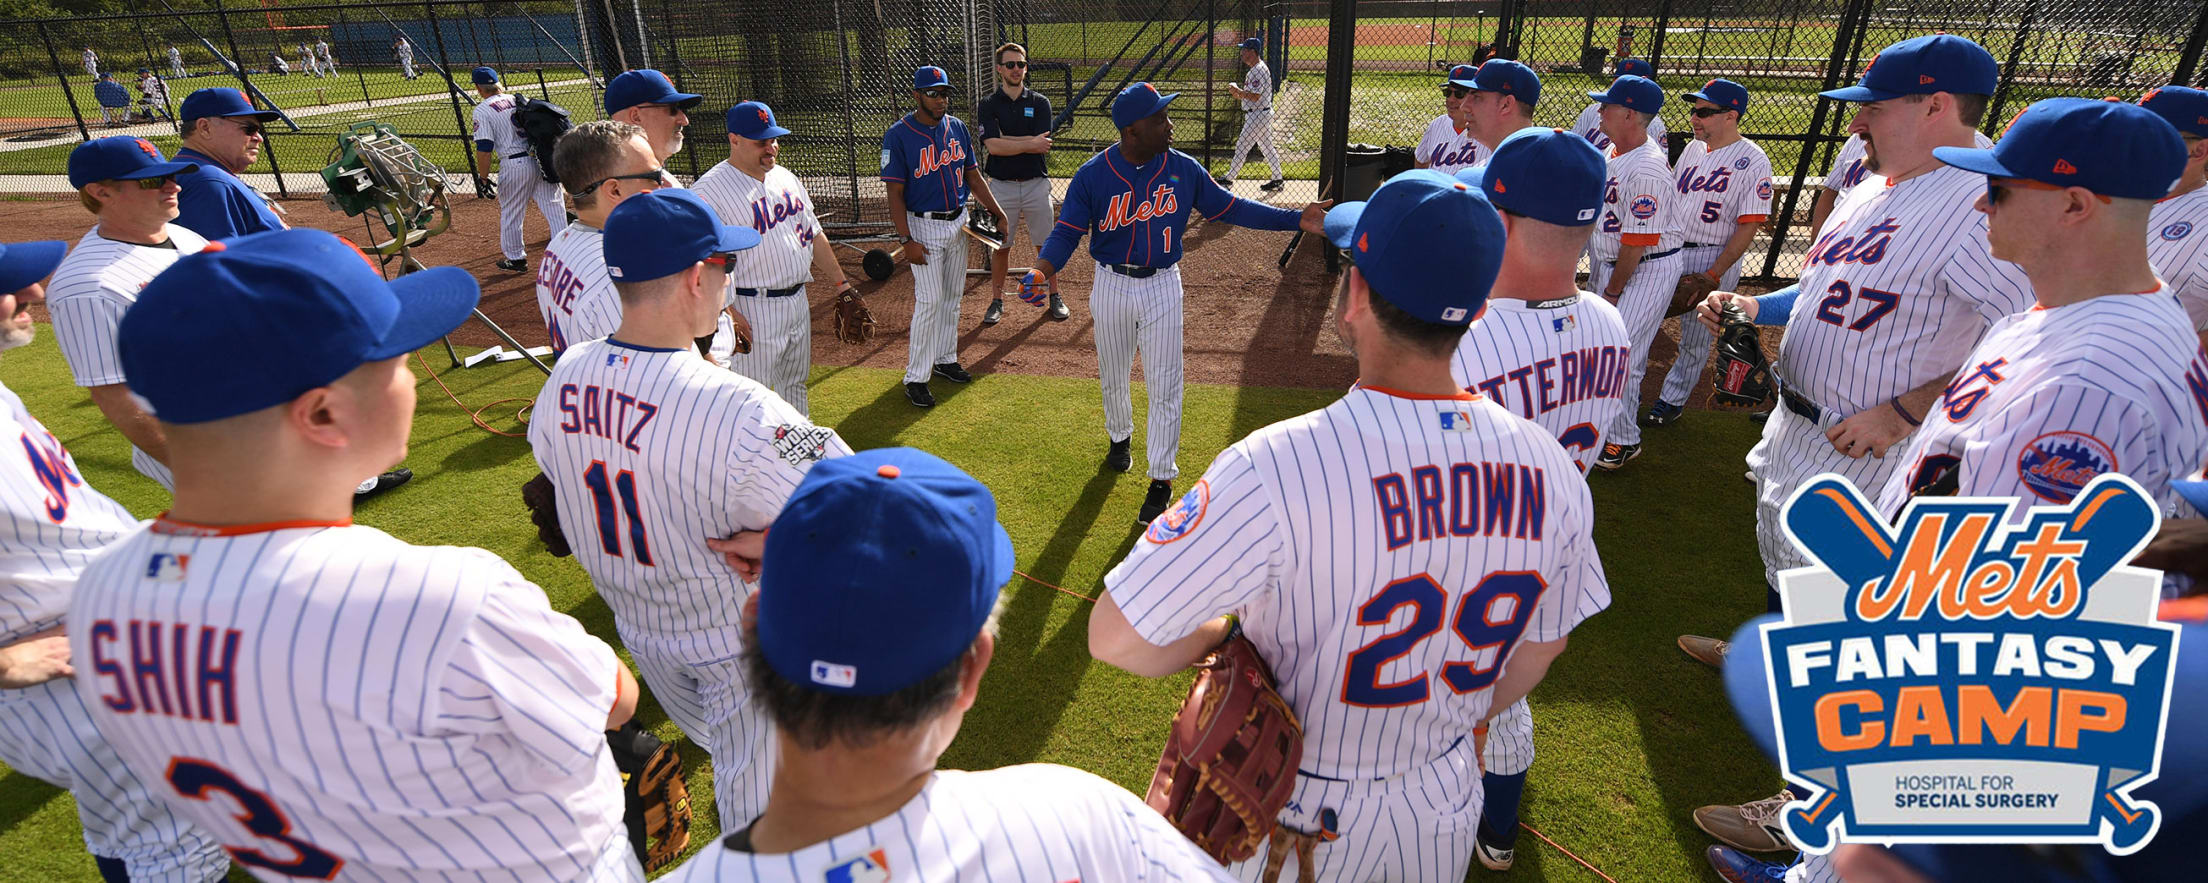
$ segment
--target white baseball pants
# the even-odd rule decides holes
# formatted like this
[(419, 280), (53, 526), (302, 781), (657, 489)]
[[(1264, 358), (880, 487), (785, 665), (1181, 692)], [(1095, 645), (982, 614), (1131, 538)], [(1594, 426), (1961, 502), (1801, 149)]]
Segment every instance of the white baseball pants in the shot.
[(400, 67), (405, 78), (413, 80), (417, 75), (411, 53), (399, 56)]
[(501, 252), (507, 260), (522, 260), (526, 258), (524, 231), (525, 216), (528, 204), (534, 201), (545, 220), (549, 231), (557, 231), (567, 226), (561, 186), (544, 180), (538, 171), (535, 158), (525, 155), (517, 157), (501, 157), (497, 177)]
[(1746, 456), (1746, 464), (1757, 480), (1757, 539), (1768, 583), (1776, 587), (1779, 572), (1811, 563), (1783, 532), (1782, 506), (1799, 485), (1820, 474), (1828, 472), (1840, 474), (1873, 497), (1885, 486), (1908, 447), (1906, 437), (1889, 449), (1888, 456), (1851, 458), (1835, 449), (1824, 433), (1842, 420), (1841, 414), (1825, 413), (1819, 423), (1813, 424), (1780, 402), (1764, 426), (1762, 438)]
[(803, 414), (809, 415), (807, 392), (812, 340), (810, 304), (803, 286), (794, 295), (779, 297), (746, 296), (734, 295), (732, 286), (729, 301), (749, 321), (752, 331), (752, 350), (750, 354), (734, 353), (729, 357), (731, 369), (768, 387)]
[(1095, 334), (1107, 433), (1113, 441), (1132, 437), (1131, 377), (1134, 360), (1139, 351), (1143, 361), (1148, 395), (1147, 445), (1149, 478), (1170, 481), (1178, 476), (1177, 455), (1183, 402), (1183, 293), (1178, 265), (1141, 279), (1121, 275), (1098, 263), (1090, 300)]
[[(1683, 405), (1691, 395), (1694, 382), (1698, 379), (1708, 359), (1714, 335), (1691, 313), (1681, 316), (1681, 331), (1678, 353), (1664, 380), (1659, 395), (1659, 401)], [(1719, 245), (1704, 245), (1681, 249), (1681, 275), (1706, 272), (1724, 248)], [(1741, 272), (1741, 261), (1737, 261), (1720, 277), (1718, 291), (1734, 291), (1737, 287)]]
[[(1323, 812), (1330, 810), (1336, 815), (1338, 839), (1319, 843), (1313, 851), (1316, 879), (1333, 883), (1463, 881), (1472, 858), (1484, 789), (1468, 734), (1457, 746), (1422, 768), (1378, 781), (1348, 782), (1301, 775), (1279, 822), (1293, 829), (1308, 832), (1321, 830)], [(1242, 881), (1258, 881), (1263, 870), (1270, 843), (1251, 859), (1231, 865), (1228, 871)], [(1294, 879), (1299, 859), (1292, 854), (1283, 866), (1281, 879)]]
[(1234, 180), (1253, 146), (1260, 150), (1270, 168), (1272, 181), (1283, 178), (1273, 126), (1273, 108), (1268, 108), (1246, 112), (1226, 178)]
[(172, 74), (174, 78), (186, 78), (188, 74), (180, 58), (172, 58), (171, 62)]
[(1485, 773), (1508, 776), (1526, 773), (1534, 760), (1533, 723), (1528, 702), (1522, 698), (1494, 718), (1490, 723), (1483, 757)]
[[(1621, 395), (1625, 406), (1602, 439), (1607, 444), (1631, 445), (1640, 443), (1641, 433), (1637, 418), (1640, 410), (1640, 387), (1647, 368), (1648, 352), (1681, 273), (1679, 255), (1675, 253), (1658, 258), (1641, 260), (1616, 303), (1627, 330), (1632, 348), (1632, 360)], [(1593, 263), (1590, 288), (1599, 294), (1607, 289), (1614, 266), (1605, 260)]]
[(764, 808), (776, 761), (775, 740), (763, 710), (749, 700), (749, 690), (740, 657), (692, 662), (680, 638), (621, 635), (623, 643), (630, 651), (639, 675), (668, 715), (698, 745), (705, 747), (711, 759), (716, 807), (723, 824), (734, 830), (758, 816)]
[(935, 365), (957, 362), (959, 304), (964, 292), (969, 252), (964, 234), (959, 230), (965, 220), (964, 212), (949, 221), (908, 215), (910, 234), (925, 248), (928, 264), (911, 267), (915, 284), (915, 308), (909, 336), (907, 370), (903, 381), (910, 383), (926, 383)]
[(231, 861), (218, 842), (174, 813), (150, 788), (171, 789), (166, 782), (143, 783), (127, 769), (110, 745), (98, 734), (72, 678), (64, 678), (23, 689), (0, 691), (0, 761), (14, 769), (73, 792), (87, 849), (95, 856), (123, 861), (132, 881), (173, 881), (195, 883), (223, 879)]

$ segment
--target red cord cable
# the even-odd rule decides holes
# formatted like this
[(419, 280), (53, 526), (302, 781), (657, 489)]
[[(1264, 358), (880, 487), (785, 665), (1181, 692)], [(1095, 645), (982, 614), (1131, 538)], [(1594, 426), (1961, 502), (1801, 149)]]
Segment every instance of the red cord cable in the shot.
[(471, 411), (449, 388), (429, 365), (426, 359), (417, 351), (414, 355), (423, 369), (453, 403), (469, 416), (477, 427), (496, 435), (512, 438), (527, 438), (525, 433), (508, 432), (492, 427), (480, 416), (483, 412), (500, 405), (515, 402), (523, 402), (522, 407), (516, 410), (515, 420), (525, 426), (529, 423), (526, 415), (533, 406), (533, 398), (510, 398), (497, 400)]

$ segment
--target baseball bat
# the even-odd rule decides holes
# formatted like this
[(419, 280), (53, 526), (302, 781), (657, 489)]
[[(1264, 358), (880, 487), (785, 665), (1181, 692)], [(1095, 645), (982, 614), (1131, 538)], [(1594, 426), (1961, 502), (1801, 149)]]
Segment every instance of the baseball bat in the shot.
[[(1279, 269), (1285, 269), (1302, 241), (1306, 231), (1299, 229), (1292, 237), (1278, 260), (1277, 265)], [(1320, 194), (1317, 201), (1325, 201), (1333, 189), (1334, 181), (1330, 179), (1327, 185)]]
[(1006, 248), (1003, 240), (990, 237), (974, 229), (970, 226), (961, 224), (960, 228), (964, 233), (976, 241), (984, 245), (994, 252)]

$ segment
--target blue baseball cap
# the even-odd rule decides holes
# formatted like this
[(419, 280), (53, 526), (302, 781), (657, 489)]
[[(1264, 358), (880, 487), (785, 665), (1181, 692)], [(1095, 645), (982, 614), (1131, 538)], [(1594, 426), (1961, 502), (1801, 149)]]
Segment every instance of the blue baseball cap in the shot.
[(32, 241), (13, 243), (0, 243), (0, 295), (11, 295), (49, 276), (65, 256), (67, 245), (62, 241)]
[(1445, 85), (1454, 85), (1469, 89), (1475, 88), (1475, 78), (1479, 66), (1467, 64), (1458, 64), (1449, 68), (1445, 81)]
[(670, 105), (687, 111), (702, 101), (702, 95), (678, 92), (664, 73), (651, 69), (628, 70), (617, 76), (607, 84), (605, 95), (605, 108), (608, 115), (642, 104), (655, 104)]
[(2158, 114), (2184, 134), (2208, 138), (2208, 91), (2179, 85), (2170, 85), (2147, 91), (2139, 101), (2139, 105)]
[(471, 74), (471, 82), (477, 85), (487, 85), (500, 83), (500, 73), (493, 68), (486, 66), (479, 66), (472, 69)]
[(752, 248), (761, 242), (761, 235), (753, 228), (724, 224), (715, 211), (692, 190), (668, 187), (624, 199), (608, 216), (602, 232), (602, 250), (608, 275), (616, 282), (641, 282), (673, 275), (713, 255)]
[(1457, 180), (1479, 188), (1493, 207), (1558, 226), (1575, 227), (1593, 225), (1598, 219), (1607, 181), (1607, 165), (1602, 153), (1582, 136), (1562, 130), (1528, 127), (1503, 139), (1488, 162), (1456, 173)]
[(67, 171), (71, 187), (79, 189), (98, 181), (113, 180), (135, 180), (162, 177), (198, 171), (198, 164), (190, 162), (169, 162), (156, 146), (146, 139), (133, 136), (109, 136), (86, 141), (73, 148), (67, 160)]
[(1664, 92), (1652, 79), (1638, 75), (1628, 74), (1617, 77), (1606, 91), (1599, 92), (1591, 91), (1586, 94), (1598, 103), (1621, 105), (1640, 112), (1658, 113), (1664, 101)]
[(1412, 170), (1400, 174), (1380, 186), (1368, 201), (1343, 203), (1327, 211), (1324, 230), (1330, 242), (1344, 250), (1372, 289), (1390, 303), (1420, 319), (1443, 324), (1466, 326), (1483, 311), (1488, 292), (1499, 270), (1505, 235), (1500, 218), (1479, 188), (1433, 170)]
[(151, 69), (141, 67), (137, 71), (137, 73), (142, 74), (151, 74)]
[(1819, 93), (1824, 97), (1846, 102), (1876, 102), (1909, 95), (1939, 93), (1990, 95), (1998, 88), (1998, 63), (1981, 45), (1960, 36), (1937, 34), (1902, 40), (1878, 52), (1864, 69), (1857, 85)]
[(1015, 564), (1013, 548), (989, 488), (937, 456), (912, 448), (882, 448), (815, 462), (782, 508), (766, 537), (756, 627), (761, 654), (779, 675), (810, 690), (847, 695), (877, 696), (903, 689), (945, 668), (970, 648), (990, 616)]
[(771, 108), (762, 101), (745, 101), (734, 106), (727, 112), (727, 132), (753, 140), (767, 140), (791, 134), (790, 130), (778, 126)]
[(167, 423), (184, 424), (218, 420), (283, 404), (307, 391), (330, 384), (361, 365), (405, 355), (444, 336), (470, 316), (478, 301), (479, 285), (468, 272), (452, 266), (410, 272), (388, 282), (356, 246), (330, 233), (308, 227), (244, 235), (208, 244), (203, 251), (182, 257), (147, 284), (119, 324), (116, 341), (129, 389), (150, 404), (154, 416)]
[(916, 69), (914, 75), (914, 82), (913, 89), (917, 91), (932, 88), (949, 86), (950, 82), (943, 68), (933, 65), (927, 65)]
[(1163, 110), (1178, 97), (1178, 93), (1162, 94), (1149, 82), (1138, 82), (1122, 89), (1115, 97), (1111, 107), (1111, 116), (1116, 128), (1122, 129)]
[(185, 124), (204, 117), (234, 117), (249, 116), (264, 122), (279, 118), (280, 114), (272, 110), (259, 110), (254, 108), (244, 92), (234, 87), (212, 87), (196, 90), (186, 97), (179, 108), (179, 120)]
[(2183, 173), (2188, 154), (2179, 132), (2159, 115), (2143, 107), (2122, 102), (2075, 98), (2053, 98), (2036, 102), (2017, 115), (1993, 149), (1936, 147), (1932, 154), (1946, 164), (1993, 177), (2029, 179), (2061, 187), (2077, 186), (2107, 197), (2155, 200), (2167, 195)]
[(1652, 63), (1644, 59), (1633, 57), (1620, 57), (1614, 62), (1613, 76), (1631, 75), (1652, 79), (1656, 74)]
[(1256, 37), (1251, 37), (1243, 40), (1238, 44), (1240, 49), (1252, 51), (1257, 51), (1261, 49), (1263, 44), (1261, 39)]
[(1698, 100), (1710, 102), (1724, 109), (1744, 113), (1749, 103), (1748, 91), (1743, 85), (1727, 79), (1719, 78), (1710, 80), (1699, 91), (1683, 93), (1682, 97), (1690, 101)]
[(1471, 79), (1470, 87), (1476, 91), (1508, 94), (1530, 107), (1537, 104), (1542, 88), (1538, 75), (1529, 67), (1517, 61), (1506, 59), (1492, 59), (1481, 64)]

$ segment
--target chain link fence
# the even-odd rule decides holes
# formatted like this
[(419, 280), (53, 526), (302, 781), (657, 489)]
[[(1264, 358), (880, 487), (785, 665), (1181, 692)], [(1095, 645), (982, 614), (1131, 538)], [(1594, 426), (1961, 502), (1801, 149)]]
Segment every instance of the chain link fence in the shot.
[[(1977, 39), (2002, 63), (2002, 85), (1984, 124), (1990, 134), (2028, 102), (2056, 94), (2135, 96), (2158, 84), (2201, 81), (2204, 5), (2118, 0), (1199, 0), (817, 0), (709, 5), (667, 0), (419, 0), (224, 6), (221, 0), (155, 0), (158, 10), (0, 21), (0, 191), (62, 190), (67, 151), (86, 137), (137, 133), (173, 151), (175, 106), (190, 91), (212, 85), (242, 87), (289, 117), (273, 125), (260, 172), (277, 193), (314, 192), (340, 132), (359, 120), (381, 120), (458, 176), (472, 173), (469, 69), (490, 64), (517, 90), (566, 107), (577, 121), (601, 117), (603, 82), (624, 69), (658, 67), (682, 90), (706, 95), (670, 168), (693, 177), (725, 157), (724, 110), (743, 99), (767, 100), (790, 130), (779, 160), (805, 179), (832, 231), (884, 226), (888, 220), (877, 175), (880, 134), (910, 108), (909, 73), (922, 63), (944, 66), (961, 94), (951, 112), (973, 122), (977, 102), (995, 88), (994, 46), (1015, 40), (1029, 49), (1028, 86), (1050, 98), (1057, 120), (1049, 170), (1059, 181), (1115, 138), (1108, 105), (1120, 87), (1143, 80), (1184, 96), (1173, 107), (1177, 146), (1224, 175), (1246, 118), (1226, 89), (1246, 74), (1235, 44), (1255, 35), (1272, 76), (1272, 135), (1289, 187), (1277, 195), (1256, 192), (1266, 161), (1253, 155), (1236, 192), (1289, 206), (1313, 199), (1344, 164), (1344, 142), (1411, 146), (1444, 108), (1439, 86), (1448, 65), (1504, 55), (1531, 65), (1545, 80), (1536, 123), (1570, 128), (1620, 55), (1650, 59), (1672, 99), (1663, 113), (1675, 158), (1691, 136), (1680, 94), (1720, 75), (1744, 83), (1753, 99), (1742, 129), (1771, 155), (1782, 194), (1763, 236), (1745, 260), (1747, 275), (1781, 280), (1797, 273), (1813, 191), (1847, 132), (1848, 108), (1816, 97), (1816, 91), (1852, 81), (1880, 46), (1937, 30)], [(97, 86), (87, 66), (115, 74), (128, 106), (113, 108), (117, 89)], [(140, 95), (138, 69), (157, 74), (151, 93)]]

